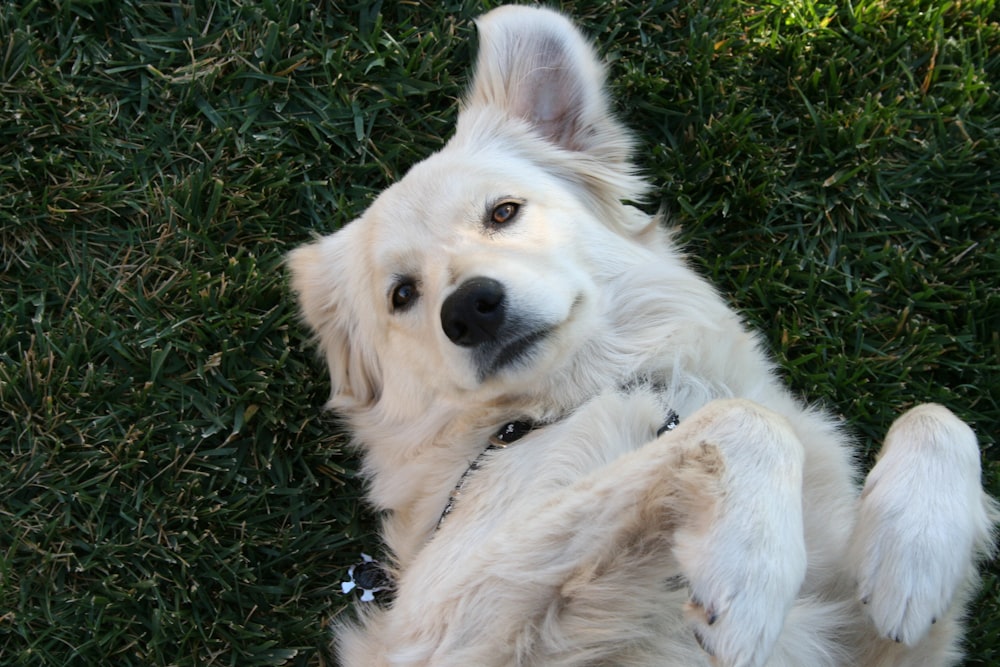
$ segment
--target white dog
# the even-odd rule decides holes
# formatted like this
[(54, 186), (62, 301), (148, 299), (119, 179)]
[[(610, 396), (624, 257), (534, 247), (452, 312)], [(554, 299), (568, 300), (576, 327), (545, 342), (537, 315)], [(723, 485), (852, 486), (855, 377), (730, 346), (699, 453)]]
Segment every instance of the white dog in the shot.
[(379, 196), (358, 221), (289, 255), (294, 287), (326, 358), (332, 381), (331, 407), (345, 417), (363, 450), (372, 504), (387, 512), (383, 531), (396, 591), (391, 605), (365, 604), (358, 622), (337, 628), (339, 657), (347, 666), (768, 665), (947, 665), (959, 660), (962, 611), (974, 584), (976, 559), (990, 550), (995, 511), (981, 487), (979, 452), (974, 432), (944, 407), (923, 404), (901, 416), (888, 433), (880, 458), (860, 489), (851, 449), (830, 416), (801, 404), (783, 387), (758, 339), (687, 264), (659, 221), (622, 202), (638, 200), (647, 188), (630, 163), (631, 138), (609, 112), (600, 62), (570, 21), (550, 10), (507, 6), (478, 20), (481, 44), (474, 80), (451, 141)]

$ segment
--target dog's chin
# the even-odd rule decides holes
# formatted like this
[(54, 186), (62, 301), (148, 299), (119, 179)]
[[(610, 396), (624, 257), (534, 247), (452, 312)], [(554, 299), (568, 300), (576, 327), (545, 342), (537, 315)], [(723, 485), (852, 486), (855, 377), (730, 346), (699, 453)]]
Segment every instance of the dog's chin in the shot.
[(478, 349), (474, 355), (478, 379), (481, 384), (495, 378), (519, 375), (519, 371), (530, 370), (537, 364), (544, 355), (544, 351), (553, 332), (552, 328), (543, 327), (503, 340), (499, 340), (492, 344)]

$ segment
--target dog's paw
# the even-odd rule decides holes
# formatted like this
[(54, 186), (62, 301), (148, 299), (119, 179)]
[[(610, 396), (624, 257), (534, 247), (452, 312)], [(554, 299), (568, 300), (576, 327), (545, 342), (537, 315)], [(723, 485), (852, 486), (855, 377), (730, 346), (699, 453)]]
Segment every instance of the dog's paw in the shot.
[(705, 578), (700, 577), (690, 581), (691, 596), (685, 608), (685, 617), (700, 647), (714, 659), (714, 664), (724, 667), (758, 667), (766, 663), (782, 629), (792, 602), (800, 586), (805, 564), (804, 549), (797, 555), (793, 551), (767, 563), (764, 558), (744, 558), (741, 563), (718, 563), (723, 574)]
[(888, 434), (883, 451), (863, 490), (852, 546), (860, 599), (880, 634), (892, 640), (912, 645), (922, 639), (935, 621), (946, 614), (973, 567), (975, 551), (988, 537), (990, 521), (979, 481), (980, 472), (978, 447), (972, 430), (943, 407), (928, 405), (913, 409), (898, 420)]
[(876, 474), (866, 485), (855, 539), (859, 542), (857, 564), (858, 597), (880, 634), (888, 639), (913, 645), (927, 633), (933, 623), (948, 610), (971, 562), (971, 544), (969, 528), (961, 510), (947, 512), (951, 517), (943, 516), (928, 497), (913, 497), (908, 482), (896, 484)]
[[(916, 644), (948, 609), (964, 575), (961, 569), (956, 568), (947, 540), (920, 540), (916, 543), (895, 531), (888, 531), (873, 540), (869, 547), (869, 557), (862, 562), (859, 573), (858, 596), (879, 633), (886, 638), (909, 645)], [(942, 564), (935, 571), (935, 563)]]
[(766, 664), (805, 576), (806, 556), (801, 509), (801, 447), (787, 422), (776, 415), (746, 402), (728, 401), (714, 409), (698, 413), (678, 426), (675, 437), (713, 444), (721, 454), (720, 473), (721, 491), (717, 497), (704, 499), (701, 510), (692, 507), (691, 522), (677, 533), (674, 551), (692, 594), (684, 612), (698, 643), (722, 667), (755, 667)]

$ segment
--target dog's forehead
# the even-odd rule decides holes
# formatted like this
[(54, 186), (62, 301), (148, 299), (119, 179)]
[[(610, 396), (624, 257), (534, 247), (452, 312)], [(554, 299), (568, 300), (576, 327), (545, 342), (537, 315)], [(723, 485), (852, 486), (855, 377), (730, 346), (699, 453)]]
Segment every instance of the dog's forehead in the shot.
[(401, 243), (410, 244), (416, 236), (427, 242), (442, 243), (468, 232), (479, 225), (491, 206), (506, 197), (525, 198), (530, 194), (525, 190), (538, 188), (538, 183), (523, 175), (530, 167), (526, 162), (507, 158), (500, 160), (488, 153), (446, 148), (412, 167), (403, 178), (384, 191), (372, 205), (367, 214), (375, 247), (390, 248)]

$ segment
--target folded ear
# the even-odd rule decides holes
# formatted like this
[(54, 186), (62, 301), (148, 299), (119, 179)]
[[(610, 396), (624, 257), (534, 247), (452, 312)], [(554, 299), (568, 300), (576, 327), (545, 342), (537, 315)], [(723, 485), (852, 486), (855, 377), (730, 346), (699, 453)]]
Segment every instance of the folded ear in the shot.
[(377, 396), (379, 371), (376, 357), (362, 334), (358, 331), (364, 318), (356, 313), (350, 296), (355, 292), (344, 277), (358, 273), (349, 268), (352, 257), (348, 241), (349, 233), (355, 226), (349, 225), (340, 231), (294, 250), (287, 257), (287, 264), (290, 271), (292, 288), (297, 295), (303, 319), (315, 334), (326, 360), (331, 379), (331, 396), (329, 407), (347, 412), (370, 404)]
[(477, 19), (480, 45), (473, 83), (466, 104), (467, 108), (482, 105), (500, 107), (510, 115), (528, 122), (543, 138), (567, 150), (588, 153), (601, 160), (626, 162), (632, 145), (627, 133), (611, 115), (604, 88), (605, 71), (593, 50), (577, 29), (567, 18), (552, 10), (522, 6), (506, 6), (494, 10)]

